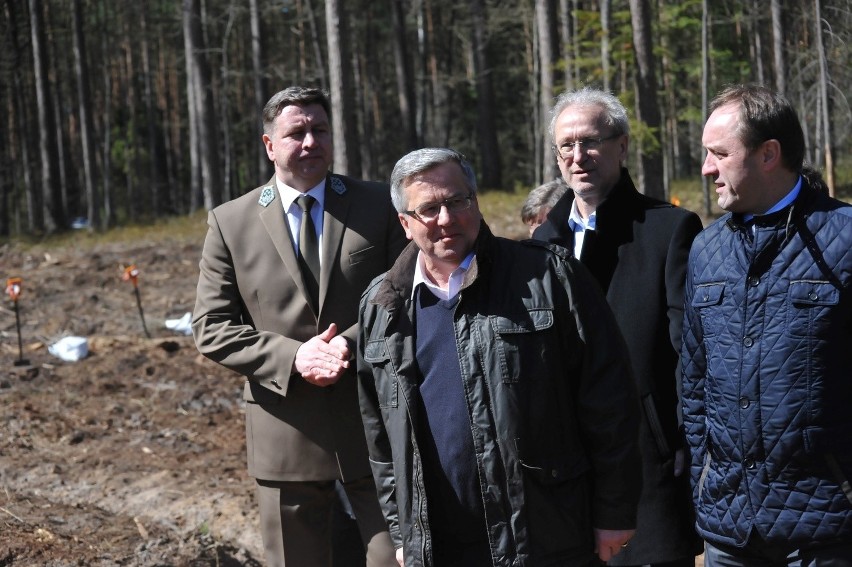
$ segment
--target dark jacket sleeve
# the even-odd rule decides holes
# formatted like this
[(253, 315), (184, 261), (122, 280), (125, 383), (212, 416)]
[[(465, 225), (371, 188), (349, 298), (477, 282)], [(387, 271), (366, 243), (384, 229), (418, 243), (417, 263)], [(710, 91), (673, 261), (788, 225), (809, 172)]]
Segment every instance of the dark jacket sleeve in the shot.
[(377, 490), (380, 505), (394, 545), (397, 549), (403, 546), (402, 537), (399, 524), (398, 509), (395, 493), (395, 480), (391, 447), (380, 408), (372, 367), (366, 360), (371, 356), (366, 353), (368, 340), (378, 310), (369, 307), (369, 291), (375, 287), (375, 281), (361, 299), (359, 311), (359, 328), (357, 344), (357, 367), (359, 400), (368, 448), (370, 464)]
[[(673, 232), (665, 263), (665, 286), (670, 339), (675, 352), (679, 355), (681, 351), (684, 310), (684, 286), (690, 249), (693, 241), (703, 228), (700, 218), (696, 214), (691, 213), (683, 216)], [(682, 425), (682, 384), (680, 379), (681, 371), (680, 359), (678, 358), (675, 377), (678, 403), (677, 413), (678, 425)], [(676, 446), (681, 447), (680, 442)]]

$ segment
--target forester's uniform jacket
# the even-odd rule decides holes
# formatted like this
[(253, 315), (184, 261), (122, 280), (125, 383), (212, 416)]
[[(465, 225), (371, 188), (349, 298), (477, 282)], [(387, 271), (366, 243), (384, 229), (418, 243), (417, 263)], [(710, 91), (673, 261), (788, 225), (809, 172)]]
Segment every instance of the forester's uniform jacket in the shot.
[(699, 533), (708, 541), (737, 546), (744, 545), (753, 531), (770, 544), (809, 545), (852, 539), (852, 516), (848, 480), (852, 478), (852, 234), (852, 208), (830, 197), (805, 179), (795, 203), (778, 213), (757, 218), (753, 236), (740, 215), (726, 214), (697, 237), (691, 251), (686, 288), (682, 359), (686, 434), (692, 450), (691, 470)]
[[(593, 558), (593, 528), (633, 529), (641, 482), (640, 463), (637, 447), (638, 405), (625, 348), (611, 313), (590, 274), (561, 248), (534, 241), (517, 242), (493, 236), (482, 222), (474, 260), (466, 274), (454, 316), (454, 331), (471, 427), (492, 556), (495, 566), (579, 565)], [(412, 242), (389, 272), (372, 283), (361, 300), (358, 366), (360, 397), (372, 468), (394, 543), (405, 548), (407, 567), (433, 565), (428, 510), (418, 445), (419, 372), (415, 358), (413, 278), (418, 249)]]

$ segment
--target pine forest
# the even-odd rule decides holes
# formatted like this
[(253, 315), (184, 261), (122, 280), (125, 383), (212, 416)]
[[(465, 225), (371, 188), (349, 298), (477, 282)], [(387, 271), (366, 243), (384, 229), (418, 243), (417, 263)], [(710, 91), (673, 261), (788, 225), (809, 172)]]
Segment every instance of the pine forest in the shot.
[(834, 192), (852, 184), (852, 164), (849, 160), (852, 80), (852, 0), (411, 0), (4, 0), (0, 21), (0, 237), (59, 233), (80, 222), (93, 231), (211, 208), (267, 181), (273, 172), (261, 142), (260, 110), (271, 95), (289, 85), (317, 86), (330, 92), (335, 143), (334, 171), (366, 179), (387, 180), (395, 161), (409, 149), (443, 145), (462, 151), (474, 164), (482, 191), (513, 191), (532, 187), (556, 176), (555, 161), (547, 136), (548, 111), (559, 92), (588, 84), (614, 92), (631, 111), (631, 170), (645, 192), (666, 199), (675, 179), (701, 183), (701, 132), (708, 100), (726, 84), (756, 82), (774, 87), (795, 104), (805, 128), (808, 162), (820, 171)]

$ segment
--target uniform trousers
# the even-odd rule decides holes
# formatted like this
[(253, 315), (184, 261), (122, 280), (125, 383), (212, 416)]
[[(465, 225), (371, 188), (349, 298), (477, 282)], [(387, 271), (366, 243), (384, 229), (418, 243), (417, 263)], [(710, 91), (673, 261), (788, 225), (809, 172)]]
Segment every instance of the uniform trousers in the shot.
[[(339, 506), (339, 498), (335, 493), (335, 480), (294, 482), (271, 481), (256, 479), (259, 505), (261, 532), (268, 567), (331, 567), (333, 561), (334, 535), (332, 527), (335, 507)], [(374, 482), (371, 476), (342, 484), (357, 522), (363, 543), (366, 548), (366, 567), (398, 567), (395, 557), (395, 550), (391, 541), (386, 523), (380, 509)]]

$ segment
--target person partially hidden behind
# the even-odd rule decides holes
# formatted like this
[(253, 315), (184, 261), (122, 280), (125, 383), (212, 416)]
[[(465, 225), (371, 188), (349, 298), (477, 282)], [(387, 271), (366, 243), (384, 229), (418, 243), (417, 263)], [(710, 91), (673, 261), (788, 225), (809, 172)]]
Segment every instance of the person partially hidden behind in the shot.
[(701, 173), (712, 180), (720, 207), (728, 212), (697, 236), (690, 253), (686, 284), (682, 359), (683, 373), (684, 422), (691, 452), (691, 473), (699, 533), (705, 540), (705, 567), (836, 567), (852, 565), (852, 281), (852, 206), (829, 197), (827, 188), (817, 173), (804, 167), (805, 138), (795, 110), (784, 97), (761, 85), (739, 85), (726, 88), (712, 100), (701, 140), (707, 153)]
[(685, 441), (680, 427), (679, 390), (679, 359), (683, 314), (683, 289), (688, 255), (693, 238), (703, 229), (698, 215), (638, 192), (624, 163), (628, 157), (629, 125), (626, 107), (610, 93), (588, 87), (560, 94), (553, 110), (550, 130), (558, 164), (570, 191), (557, 203), (533, 237), (567, 247), (591, 271), (606, 296), (628, 346), (633, 372), (642, 405), (642, 419), (639, 428), (643, 481), (636, 534), (627, 550), (608, 563), (619, 566), (692, 567), (703, 545), (694, 528), (694, 515), (688, 478), (684, 471)]
[(638, 404), (622, 337), (602, 295), (588, 272), (561, 247), (534, 241), (519, 242), (493, 236), (479, 212), (474, 172), (463, 157), (451, 149), (429, 148), (411, 152), (398, 161), (392, 173), (392, 199), (410, 243), (388, 273), (374, 280), (361, 299), (357, 362), (361, 407), (373, 471), (400, 565), (447, 567), (594, 565), (619, 553), (632, 537), (641, 482), (640, 458), (637, 446)]
[(387, 184), (360, 181), (328, 172), (333, 156), (329, 101), (324, 91), (291, 86), (273, 95), (263, 110), (263, 143), (276, 172), (268, 183), (210, 211), (202, 255), (192, 329), (200, 353), (245, 377), (247, 457), (249, 474), (256, 479), (262, 538), (269, 566), (311, 567), (332, 565), (332, 512), (337, 504), (335, 481), (339, 479), (357, 519), (369, 566), (396, 565), (393, 548), (378, 504), (359, 413), (354, 365), (350, 360), (355, 349), (358, 300), (370, 280), (390, 267), (406, 241), (393, 212)]
[(549, 212), (566, 192), (568, 188), (564, 181), (561, 178), (550, 181), (535, 188), (530, 191), (522, 206), (521, 213), (521, 219), (527, 226), (529, 231), (529, 235), (532, 236), (534, 232), (546, 219)]

